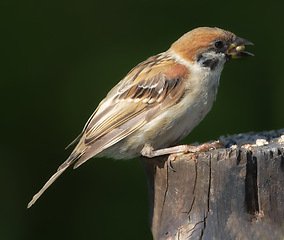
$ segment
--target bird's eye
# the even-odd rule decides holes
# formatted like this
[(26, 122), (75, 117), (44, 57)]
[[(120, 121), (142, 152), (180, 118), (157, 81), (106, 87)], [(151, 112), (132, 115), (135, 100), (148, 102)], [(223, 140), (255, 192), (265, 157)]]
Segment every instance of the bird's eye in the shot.
[(224, 45), (222, 41), (218, 40), (219, 41), (216, 41), (214, 45), (215, 45), (215, 47), (219, 49), (223, 47)]

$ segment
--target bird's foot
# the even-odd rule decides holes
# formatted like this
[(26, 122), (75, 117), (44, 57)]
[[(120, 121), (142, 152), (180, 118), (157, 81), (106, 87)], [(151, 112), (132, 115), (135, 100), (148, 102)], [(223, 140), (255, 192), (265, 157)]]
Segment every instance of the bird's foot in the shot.
[(221, 145), (220, 141), (216, 141), (211, 143), (206, 143), (196, 146), (184, 145), (180, 145), (168, 148), (161, 149), (155, 150), (154, 149), (151, 145), (147, 144), (145, 144), (145, 145), (141, 151), (142, 156), (144, 156), (150, 158), (170, 154), (167, 160), (168, 167), (172, 170), (174, 171), (173, 166), (172, 168), (171, 162), (175, 160), (178, 156), (189, 153), (193, 153), (206, 151), (208, 150), (220, 148), (222, 144)]

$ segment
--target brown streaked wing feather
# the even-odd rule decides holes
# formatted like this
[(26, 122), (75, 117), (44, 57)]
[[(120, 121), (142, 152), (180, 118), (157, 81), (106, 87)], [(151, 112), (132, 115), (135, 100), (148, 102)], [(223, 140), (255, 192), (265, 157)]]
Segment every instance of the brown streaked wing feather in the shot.
[[(141, 109), (143, 112), (143, 108), (144, 106), (142, 104), (138, 105), (134, 104), (132, 105), (130, 104), (126, 107), (120, 106), (114, 107), (110, 107), (106, 109), (100, 114), (94, 117), (94, 120), (99, 120), (94, 125), (90, 125), (90, 128), (87, 129), (85, 136), (86, 137), (85, 142), (86, 145), (92, 144), (92, 142), (93, 142), (114, 129), (120, 126), (129, 120), (141, 113)], [(102, 122), (100, 117), (102, 117), (103, 121)], [(105, 114), (106, 115), (101, 115), (101, 114)]]
[(117, 90), (117, 94), (113, 96), (110, 100), (105, 102), (106, 104), (101, 106), (102, 110), (98, 110), (97, 113), (90, 122), (85, 132), (85, 144), (90, 144), (109, 132), (133, 118), (162, 102), (169, 94), (169, 99), (174, 99), (178, 96), (178, 92), (183, 94), (182, 83), (183, 82), (181, 77), (172, 79), (167, 79), (166, 75), (161, 72), (165, 69), (161, 68), (158, 75), (146, 74), (145, 73), (138, 76), (133, 83), (125, 89), (121, 88)]

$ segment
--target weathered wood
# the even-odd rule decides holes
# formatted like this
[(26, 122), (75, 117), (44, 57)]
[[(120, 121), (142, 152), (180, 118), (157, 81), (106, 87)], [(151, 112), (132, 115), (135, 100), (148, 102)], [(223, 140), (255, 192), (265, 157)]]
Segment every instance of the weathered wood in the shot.
[[(280, 130), (260, 133), (241, 134), (229, 137), (221, 137), (220, 140), (224, 142), (226, 148), (211, 150), (206, 152), (186, 154), (177, 158), (172, 164), (174, 172), (167, 165), (167, 156), (153, 159), (141, 158), (147, 174), (150, 200), (150, 221), (153, 235), (155, 240), (186, 239), (200, 239), (207, 240), (216, 239), (221, 240), (244, 239), (284, 239), (284, 138), (279, 137), (284, 134), (284, 129)], [(255, 145), (257, 139), (265, 139), (269, 142), (258, 141)], [(251, 144), (244, 147), (245, 144)]]

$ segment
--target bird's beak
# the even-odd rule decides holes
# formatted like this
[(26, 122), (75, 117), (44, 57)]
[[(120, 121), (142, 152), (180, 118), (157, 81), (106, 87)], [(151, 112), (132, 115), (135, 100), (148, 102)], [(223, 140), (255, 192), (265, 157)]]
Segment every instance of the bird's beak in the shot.
[(243, 45), (253, 45), (253, 43), (245, 39), (238, 37), (237, 37), (233, 43), (230, 46), (226, 54), (232, 58), (241, 58), (245, 57), (254, 56), (253, 54), (248, 52), (244, 51), (245, 50), (245, 46)]

